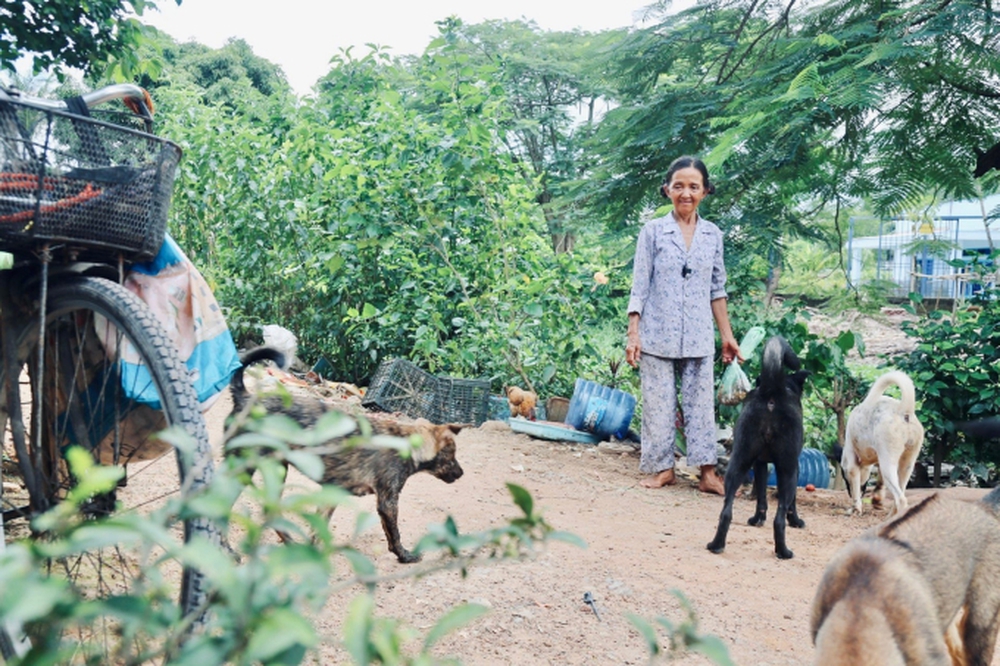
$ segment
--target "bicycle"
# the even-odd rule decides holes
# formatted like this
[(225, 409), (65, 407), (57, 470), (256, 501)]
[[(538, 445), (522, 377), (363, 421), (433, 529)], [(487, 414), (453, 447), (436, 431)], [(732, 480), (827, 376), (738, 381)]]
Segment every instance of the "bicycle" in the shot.
[[(91, 498), (84, 506), (87, 517), (105, 517), (115, 510), (143, 511), (162, 506), (168, 498), (197, 491), (208, 484), (214, 471), (206, 427), (187, 369), (160, 323), (142, 301), (122, 285), (126, 269), (132, 262), (151, 259), (162, 244), (173, 181), (181, 151), (177, 145), (152, 133), (152, 100), (141, 87), (122, 84), (104, 88), (67, 103), (47, 100), (0, 88), (0, 250), (10, 254), (9, 268), (0, 271), (0, 420), (3, 434), (4, 471), (18, 475), (24, 492), (0, 492), (0, 534), (7, 538), (28, 534), (24, 524), (62, 501), (74, 482), (62, 454), (71, 444), (86, 447), (99, 462), (124, 466), (126, 477), (110, 495)], [(50, 575), (64, 576), (89, 597), (125, 594), (142, 576), (143, 556), (118, 546), (47, 562)], [(83, 654), (106, 663), (121, 659), (114, 623), (104, 622), (75, 636)], [(182, 612), (199, 613), (207, 601), (203, 575), (178, 565), (172, 577)], [(113, 100), (123, 100), (140, 128), (94, 118), (89, 109)], [(173, 447), (156, 435), (170, 425), (182, 428), (196, 445), (188, 456), (176, 449), (173, 465), (165, 454)], [(215, 540), (217, 530), (205, 519), (180, 521), (172, 533), (186, 542), (197, 534)], [(0, 632), (0, 653), (6, 659), (22, 653), (30, 645), (9, 628)], [(173, 467), (168, 488), (151, 489), (142, 478)]]

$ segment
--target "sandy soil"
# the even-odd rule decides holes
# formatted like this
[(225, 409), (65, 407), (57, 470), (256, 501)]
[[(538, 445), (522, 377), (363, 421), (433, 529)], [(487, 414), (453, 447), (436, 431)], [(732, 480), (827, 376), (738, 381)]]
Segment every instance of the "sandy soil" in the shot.
[[(659, 616), (679, 624), (685, 617), (671, 591), (682, 590), (698, 614), (700, 630), (723, 639), (735, 663), (744, 666), (806, 665), (813, 657), (808, 625), (812, 597), (827, 560), (843, 543), (885, 517), (885, 512), (856, 517), (845, 516), (846, 492), (833, 490), (799, 491), (798, 503), (807, 528), (787, 531), (794, 558), (785, 562), (775, 558), (770, 524), (776, 503), (772, 499), (767, 527), (755, 528), (745, 525), (754, 508), (749, 498), (738, 498), (726, 552), (715, 556), (704, 548), (713, 535), (723, 499), (698, 492), (693, 480), (682, 478), (675, 487), (653, 490), (639, 487), (638, 454), (629, 446), (590, 446), (540, 440), (512, 432), (505, 423), (493, 421), (459, 434), (459, 457), (466, 474), (451, 486), (423, 473), (411, 478), (402, 495), (400, 527), (404, 544), (413, 546), (427, 526), (453, 516), (462, 532), (478, 531), (500, 524), (518, 513), (504, 484), (509, 481), (526, 487), (553, 527), (571, 532), (587, 541), (585, 550), (556, 542), (529, 561), (473, 567), (465, 578), (451, 570), (416, 578), (394, 579), (379, 586), (376, 597), (380, 615), (397, 618), (423, 636), (451, 606), (465, 601), (487, 605), (491, 612), (440, 641), (434, 653), (470, 664), (642, 664), (650, 661), (647, 648), (626, 617), (631, 613), (652, 621)], [(339, 645), (344, 610), (358, 588), (334, 596), (317, 620), (324, 641), (314, 664), (346, 663)], [(388, 551), (378, 525), (359, 536), (355, 545), (375, 561), (381, 573), (395, 578), (418, 565), (400, 565)], [(209, 426), (218, 447), (229, 396), (209, 412)], [(351, 534), (355, 516), (340, 510), (334, 518), (335, 533), (344, 540)], [(676, 664), (708, 664), (707, 659), (691, 654), (676, 658)], [(374, 497), (357, 498), (357, 511), (374, 512)], [(944, 492), (971, 498), (982, 496), (980, 491), (953, 489)], [(600, 617), (582, 600), (589, 591), (595, 600)], [(347, 576), (347, 566), (337, 566), (336, 576)], [(909, 490), (912, 500), (929, 491)]]

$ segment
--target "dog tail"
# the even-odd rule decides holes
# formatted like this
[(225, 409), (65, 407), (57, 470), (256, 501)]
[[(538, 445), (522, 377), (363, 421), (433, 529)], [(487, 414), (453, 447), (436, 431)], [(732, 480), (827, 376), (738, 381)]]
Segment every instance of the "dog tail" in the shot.
[(784, 390), (785, 384), (785, 374), (783, 370), (786, 367), (794, 371), (800, 370), (801, 362), (784, 338), (776, 335), (769, 339), (764, 348), (759, 386), (760, 393), (765, 396), (776, 394)]
[(891, 385), (896, 385), (900, 390), (901, 397), (900, 401), (901, 405), (908, 414), (915, 413), (915, 390), (914, 385), (910, 377), (903, 372), (899, 371), (890, 371), (880, 376), (875, 382), (870, 389), (866, 399), (877, 400), (885, 391)]
[(242, 411), (245, 406), (249, 395), (246, 389), (243, 378), (246, 368), (261, 361), (271, 361), (280, 367), (285, 366), (285, 355), (280, 351), (272, 347), (260, 346), (244, 352), (240, 355), (241, 366), (234, 373), (230, 382), (230, 390), (234, 405), (234, 411)]

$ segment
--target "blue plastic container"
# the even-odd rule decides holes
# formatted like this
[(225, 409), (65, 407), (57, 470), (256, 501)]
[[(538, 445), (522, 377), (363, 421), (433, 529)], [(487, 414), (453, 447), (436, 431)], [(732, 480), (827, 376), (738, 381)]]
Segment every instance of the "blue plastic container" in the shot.
[(631, 394), (586, 380), (577, 378), (565, 421), (576, 429), (590, 432), (604, 439), (609, 439), (612, 435), (622, 440), (626, 435), (631, 423), (637, 400)]
[[(818, 489), (824, 489), (830, 487), (831, 479), (831, 474), (829, 462), (825, 454), (821, 450), (806, 447), (802, 451), (799, 458), (798, 486), (802, 487), (811, 484)], [(767, 485), (773, 487), (777, 485), (776, 475), (772, 464), (768, 464), (768, 474)], [(748, 479), (753, 480), (753, 470), (748, 473)]]

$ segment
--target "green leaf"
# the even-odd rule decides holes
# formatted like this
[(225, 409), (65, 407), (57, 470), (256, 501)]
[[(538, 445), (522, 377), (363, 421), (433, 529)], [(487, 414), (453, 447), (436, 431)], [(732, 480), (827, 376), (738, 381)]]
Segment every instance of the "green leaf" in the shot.
[(30, 594), (18, 593), (22, 590), (20, 585), (7, 584), (4, 591), (0, 596), (0, 608), (4, 608), (4, 618), (23, 622), (27, 622), (46, 618), (53, 612), (57, 605), (64, 604), (71, 600), (73, 596), (66, 580), (49, 578), (41, 581), (30, 579)]
[(506, 483), (515, 504), (520, 507), (526, 517), (533, 518), (533, 500), (529, 492), (524, 488), (518, 485), (511, 483)]
[(709, 636), (699, 636), (688, 646), (690, 650), (704, 655), (710, 659), (719, 666), (735, 666), (729, 654), (727, 646), (716, 636), (707, 635)]
[(835, 343), (843, 353), (847, 353), (855, 346), (855, 336), (853, 332), (849, 331), (844, 331), (836, 338)]
[(325, 474), (325, 466), (320, 456), (309, 452), (306, 450), (294, 450), (289, 452), (285, 456), (287, 460), (309, 479), (318, 482), (322, 480)]
[(344, 647), (351, 656), (355, 664), (367, 664), (371, 663), (369, 647), (368, 646), (369, 638), (372, 628), (372, 614), (374, 610), (374, 598), (368, 594), (362, 594), (355, 597), (349, 604), (343, 626), (343, 635)]
[(241, 596), (242, 584), (238, 577), (236, 567), (231, 557), (224, 553), (220, 546), (203, 538), (197, 537), (192, 539), (181, 549), (180, 554), (181, 561), (204, 574), (213, 586), (232, 599)]
[(313, 647), (319, 642), (311, 623), (300, 615), (286, 608), (279, 607), (264, 611), (263, 615), (258, 617), (258, 621), (252, 630), (247, 648), (246, 659), (251, 662), (267, 662), (275, 656), (296, 646)]
[(639, 633), (646, 643), (647, 649), (650, 655), (655, 656), (660, 654), (661, 650), (657, 634), (653, 625), (643, 618), (637, 615), (630, 613), (626, 613), (626, 617)]
[(427, 635), (424, 642), (425, 649), (429, 649), (441, 638), (452, 631), (471, 622), (489, 612), (489, 608), (479, 604), (468, 603), (454, 607), (439, 620)]
[(225, 445), (225, 451), (235, 451), (242, 448), (247, 448), (264, 447), (274, 449), (278, 449), (287, 448), (281, 439), (270, 435), (256, 432), (244, 432), (228, 440)]
[(345, 262), (344, 257), (335, 254), (324, 262), (324, 266), (329, 273), (337, 273), (343, 266)]
[(377, 315), (378, 311), (372, 303), (365, 302), (363, 308), (362, 314), (362, 318), (369, 319)]
[(586, 541), (578, 535), (568, 532), (555, 530), (546, 535), (547, 540), (553, 540), (558, 541), (579, 547), (584, 549), (588, 547)]
[(377, 570), (372, 560), (358, 551), (352, 548), (346, 548), (340, 552), (350, 565), (356, 576), (363, 578), (373, 577), (377, 574)]
[(524, 305), (522, 309), (524, 313), (532, 317), (539, 318), (543, 316), (544, 312), (542, 305), (536, 302), (532, 302)]
[(363, 511), (358, 514), (356, 518), (354, 530), (354, 537), (356, 538), (365, 532), (379, 524), (379, 519), (374, 513), (367, 511)]
[(120, 545), (137, 542), (141, 539), (141, 534), (130, 526), (117, 524), (103, 523), (98, 523), (80, 526), (69, 535), (68, 544), (72, 552), (80, 553)]

